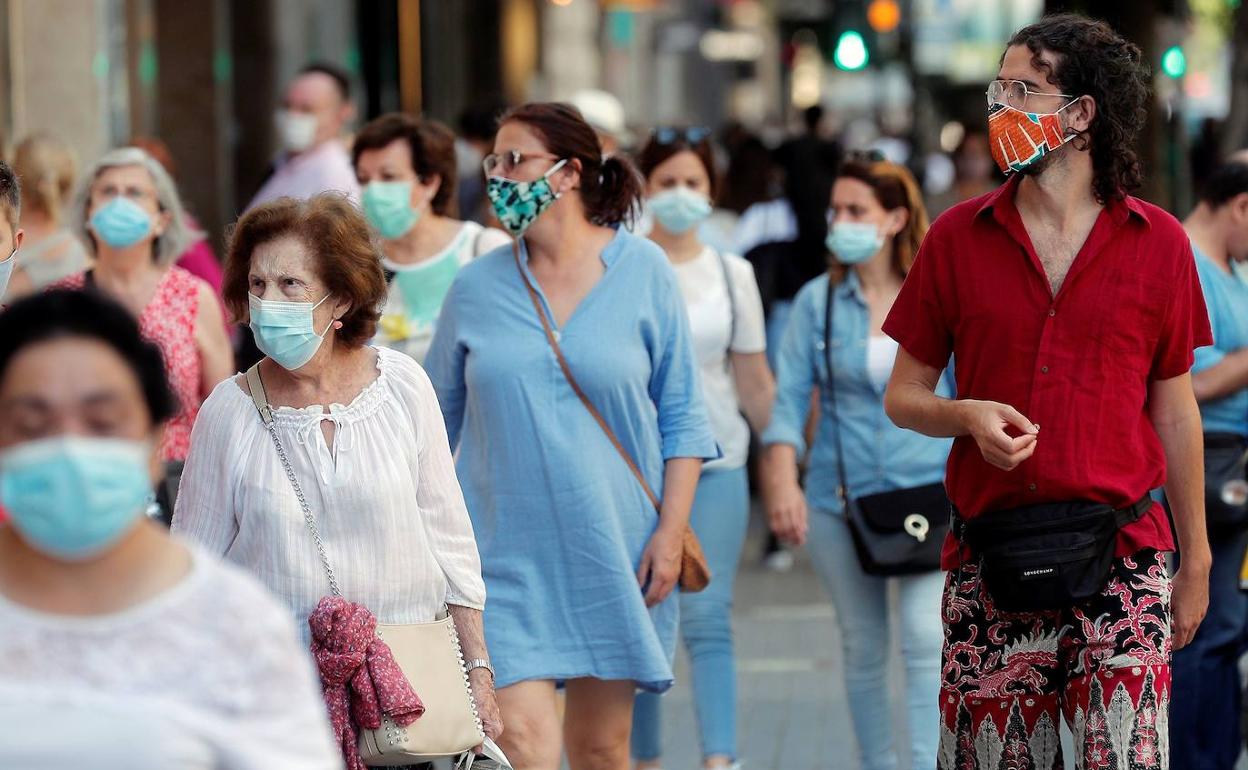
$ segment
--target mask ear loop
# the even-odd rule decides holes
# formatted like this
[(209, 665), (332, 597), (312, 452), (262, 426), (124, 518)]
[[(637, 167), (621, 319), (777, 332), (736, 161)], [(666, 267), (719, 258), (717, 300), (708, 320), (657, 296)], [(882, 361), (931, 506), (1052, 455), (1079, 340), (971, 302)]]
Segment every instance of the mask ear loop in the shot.
[[(331, 319), (325, 330), (317, 335), (319, 338), (323, 339), (328, 333), (328, 332), (340, 319), (331, 317)], [(312, 310), (313, 312), (332, 295), (328, 293), (319, 301), (313, 305)], [(313, 330), (315, 334), (315, 330), (313, 326)]]
[[(547, 181), (549, 186), (549, 178), (561, 169), (568, 163), (568, 159), (566, 158), (560, 160), (546, 172), (543, 174), (542, 179)], [(553, 192), (554, 196), (556, 200), (561, 199), (563, 192)]]

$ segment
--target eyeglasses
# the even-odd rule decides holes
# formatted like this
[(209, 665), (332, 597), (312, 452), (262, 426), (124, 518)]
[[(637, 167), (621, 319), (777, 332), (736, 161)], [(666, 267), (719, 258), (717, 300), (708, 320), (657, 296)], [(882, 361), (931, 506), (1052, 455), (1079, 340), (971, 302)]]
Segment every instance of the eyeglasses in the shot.
[(1016, 80), (998, 80), (990, 81), (986, 94), (987, 102), (990, 107), (1000, 104), (1017, 109), (1023, 109), (1029, 96), (1058, 97), (1068, 99), (1075, 99), (1072, 95), (1057, 93), (1049, 93), (1034, 91), (1028, 88), (1024, 82)]
[(710, 128), (704, 127), (689, 127), (685, 128), (673, 127), (657, 127), (652, 132), (653, 140), (661, 145), (669, 145), (681, 141), (692, 146), (698, 144), (709, 138), (712, 132)]
[(525, 153), (518, 150), (509, 150), (502, 153), (491, 154), (485, 157), (482, 164), (486, 176), (492, 176), (498, 173), (509, 175), (518, 167), (530, 160), (537, 159), (544, 159), (557, 160), (556, 156), (546, 153)]

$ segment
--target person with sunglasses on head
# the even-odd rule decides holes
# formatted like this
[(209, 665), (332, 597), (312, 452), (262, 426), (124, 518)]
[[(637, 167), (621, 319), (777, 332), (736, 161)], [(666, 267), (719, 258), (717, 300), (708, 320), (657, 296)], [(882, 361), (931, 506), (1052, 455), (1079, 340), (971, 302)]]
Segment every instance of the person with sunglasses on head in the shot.
[[(1059, 719), (1068, 720), (1081, 766), (1165, 768), (1171, 650), (1187, 646), (1207, 610), (1211, 556), (1205, 525), (1201, 421), (1191, 377), (1195, 349), (1213, 342), (1190, 240), (1172, 215), (1129, 194), (1143, 179), (1134, 143), (1144, 122), (1149, 78), (1139, 49), (1101, 22), (1064, 13), (1044, 18), (1011, 37), (987, 95), (991, 150), (1008, 181), (995, 191), (953, 207), (934, 223), (883, 329), (901, 345), (884, 403), (896, 424), (932, 436), (955, 437), (945, 481), (955, 514), (942, 565), (951, 571), (942, 603), (946, 627), (941, 698), (941, 769), (997, 763), (1005, 751), (1016, 766), (1051, 767), (1060, 764)], [(957, 400), (936, 392), (951, 354), (956, 364)], [(1172, 577), (1166, 565), (1176, 530), (1183, 563)], [(1148, 494), (1164, 484), (1175, 526)]]
[(373, 120), (356, 135), (352, 150), (353, 163), (362, 189), (361, 202), (365, 216), (381, 240), (382, 259), (388, 290), (375, 342), (404, 352), (420, 363), (424, 361), (442, 303), (460, 267), (476, 257), (510, 241), (505, 233), (451, 217), (455, 202), (456, 168), (454, 136), (448, 128), (435, 121), (419, 119), (395, 112)]
[[(894, 770), (899, 767), (887, 673), (893, 632), (901, 638), (912, 768), (930, 768), (936, 763), (936, 723), (941, 633), (939, 609), (942, 578), (933, 559), (883, 570), (859, 554), (860, 539), (869, 536), (856, 514), (869, 498), (882, 499), (882, 518), (902, 521), (918, 543), (931, 538), (947, 516), (947, 502), (937, 488), (951, 442), (922, 436), (890, 425), (884, 411), (884, 390), (898, 347), (880, 330), (927, 231), (928, 221), (917, 183), (904, 166), (854, 155), (843, 165), (831, 195), (827, 247), (833, 259), (829, 271), (805, 285), (795, 298), (793, 313), (778, 354), (777, 397), (771, 421), (761, 438), (765, 448), (762, 474), (765, 503), (773, 530), (786, 543), (807, 546), (818, 575), (832, 599), (841, 633), (849, 707), (862, 765), (867, 770)], [(799, 458), (806, 453), (805, 429), (815, 389), (819, 394), (819, 418), (808, 457), (804, 493), (797, 472)], [(921, 493), (935, 500), (926, 519), (916, 514), (910, 497)], [(896, 582), (900, 623), (890, 628), (889, 582)], [(939, 388), (945, 396), (953, 391), (947, 380)]]
[[(725, 457), (705, 464), (694, 499), (690, 523), (700, 539), (715, 578), (705, 591), (680, 597), (680, 630), (693, 665), (693, 683), (704, 764), (707, 768), (736, 766), (736, 681), (731, 616), (734, 581), (746, 535), (750, 508), (746, 466), (751, 428), (760, 432), (768, 423), (775, 386), (766, 359), (762, 305), (751, 265), (736, 255), (723, 253), (701, 242), (699, 227), (710, 214), (717, 183), (708, 129), (657, 128), (638, 155), (638, 164), (646, 180), (647, 206), (654, 222), (649, 237), (664, 249), (675, 270), (686, 305), (700, 372), (704, 402)], [(653, 693), (640, 693), (635, 704), (632, 747), (638, 770), (659, 768), (662, 747), (661, 698)]]
[[(485, 166), (488, 193), (499, 221), (517, 240), (464, 266), (447, 296), (426, 364), (438, 394), (481, 552), (483, 572), (491, 600), (484, 618), (497, 673), (499, 703), (508, 726), (501, 745), (518, 770), (556, 770), (563, 741), (572, 770), (626, 770), (635, 689), (660, 692), (670, 688), (678, 608), (674, 591), (681, 573), (689, 518), (702, 461), (720, 457), (699, 388), (695, 347), (677, 280), (660, 247), (620, 226), (631, 220), (641, 199), (642, 180), (627, 159), (604, 154), (593, 129), (570, 104), (532, 103), (505, 114)], [(567, 687), (563, 724), (555, 692)]]

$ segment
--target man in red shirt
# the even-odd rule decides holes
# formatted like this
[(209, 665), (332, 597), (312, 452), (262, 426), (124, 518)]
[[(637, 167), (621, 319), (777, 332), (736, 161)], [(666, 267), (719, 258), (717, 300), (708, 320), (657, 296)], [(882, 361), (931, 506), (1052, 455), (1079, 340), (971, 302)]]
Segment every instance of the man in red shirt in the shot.
[[(1075, 735), (1082, 768), (1169, 767), (1166, 746), (1171, 650), (1189, 642), (1207, 606), (1210, 553), (1205, 534), (1201, 423), (1189, 373), (1194, 349), (1212, 340), (1189, 241), (1173, 216), (1127, 194), (1142, 177), (1133, 145), (1144, 118), (1148, 80), (1139, 49), (1101, 22), (1062, 14), (1045, 18), (1012, 37), (988, 94), (993, 154), (1011, 179), (996, 191), (956, 206), (934, 223), (883, 329), (901, 345), (884, 404), (896, 424), (933, 436), (956, 436), (945, 480), (963, 542), (946, 543), (945, 568), (952, 569), (943, 600), (945, 627), (940, 768), (995, 767), (1004, 756), (1012, 767), (1050, 770), (1059, 756), (1058, 720), (1064, 716)], [(1101, 541), (1104, 568), (1087, 593), (1061, 592), (1069, 564), (1096, 550)], [(1184, 561), (1171, 580), (1164, 555), (1176, 548), (1167, 516), (1146, 495), (1165, 485)], [(952, 354), (959, 400), (940, 399), (933, 392)], [(1078, 521), (1110, 522), (1098, 541)], [(1057, 599), (1041, 608), (1027, 605), (1043, 596)]]

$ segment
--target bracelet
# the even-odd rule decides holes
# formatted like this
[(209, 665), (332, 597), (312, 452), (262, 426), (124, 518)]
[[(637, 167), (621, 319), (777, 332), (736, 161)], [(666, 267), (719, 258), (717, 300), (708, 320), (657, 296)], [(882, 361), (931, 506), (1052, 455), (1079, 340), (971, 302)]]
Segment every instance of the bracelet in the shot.
[(491, 681), (495, 679), (495, 671), (488, 660), (480, 658), (477, 658), (466, 661), (466, 667), (469, 672), (476, 669), (482, 668), (488, 671), (491, 677)]

